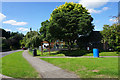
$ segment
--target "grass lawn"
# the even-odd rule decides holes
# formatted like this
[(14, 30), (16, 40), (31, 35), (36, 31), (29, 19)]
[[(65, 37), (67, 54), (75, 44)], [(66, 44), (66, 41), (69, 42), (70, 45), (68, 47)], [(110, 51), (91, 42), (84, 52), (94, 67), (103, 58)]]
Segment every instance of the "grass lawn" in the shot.
[[(49, 52), (43, 52), (43, 55), (41, 55), (41, 51), (39, 50), (37, 50), (37, 55), (43, 56), (66, 56), (63, 54), (57, 54), (58, 51), (52, 51), (51, 50), (50, 55), (49, 54)], [(29, 50), (29, 54), (32, 55), (33, 55), (33, 52), (30, 52)]]
[(41, 59), (53, 64), (57, 66), (62, 68), (63, 69), (76, 73), (80, 78), (118, 78), (118, 58), (41, 58)]
[[(43, 52), (43, 55), (41, 55), (41, 51), (37, 50), (37, 55), (43, 56), (93, 56), (93, 53), (87, 53), (87, 52), (83, 50), (69, 51), (52, 51), (51, 50), (50, 55), (49, 54), (49, 52)], [(99, 56), (117, 56), (119, 55), (115, 52), (101, 52), (100, 51)], [(33, 52), (29, 52), (30, 55), (33, 55)]]
[(40, 77), (38, 73), (39, 72), (35, 72), (37, 71), (28, 63), (26, 59), (24, 59), (22, 55), (23, 51), (18, 51), (20, 52), (16, 52), (8, 55), (4, 57), (2, 57), (2, 74), (8, 76), (15, 78), (35, 78)]
[[(99, 56), (117, 56), (119, 55), (115, 52), (101, 52), (100, 51)], [(84, 56), (93, 56), (93, 53), (91, 53), (83, 55)]]

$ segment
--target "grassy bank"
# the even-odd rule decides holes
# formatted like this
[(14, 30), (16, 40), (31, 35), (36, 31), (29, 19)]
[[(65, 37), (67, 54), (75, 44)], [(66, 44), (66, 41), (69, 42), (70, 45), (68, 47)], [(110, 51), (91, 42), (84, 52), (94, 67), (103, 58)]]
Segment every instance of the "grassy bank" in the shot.
[(39, 77), (39, 76), (35, 69), (28, 63), (26, 59), (24, 59), (22, 55), (23, 51), (18, 51), (20, 52), (16, 52), (8, 55), (4, 57), (2, 57), (2, 74), (8, 76), (15, 78), (35, 78)]
[(118, 58), (41, 58), (41, 59), (53, 64), (62, 68), (66, 70), (71, 71), (75, 73), (81, 78), (118, 78)]

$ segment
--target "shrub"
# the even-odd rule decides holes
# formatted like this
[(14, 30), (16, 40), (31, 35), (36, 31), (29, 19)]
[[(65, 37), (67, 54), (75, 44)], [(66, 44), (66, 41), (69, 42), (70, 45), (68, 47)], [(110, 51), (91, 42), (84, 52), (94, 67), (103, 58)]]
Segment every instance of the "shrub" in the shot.
[(58, 54), (62, 53), (63, 54), (66, 56), (80, 56), (84, 55), (88, 53), (88, 51), (84, 50), (62, 50), (58, 52)]

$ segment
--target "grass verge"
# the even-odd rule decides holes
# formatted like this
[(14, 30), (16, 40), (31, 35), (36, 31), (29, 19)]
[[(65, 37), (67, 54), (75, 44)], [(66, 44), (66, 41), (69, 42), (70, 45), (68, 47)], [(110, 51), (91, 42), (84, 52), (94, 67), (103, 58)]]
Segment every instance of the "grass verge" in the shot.
[(62, 68), (63, 69), (74, 72), (75, 73), (81, 78), (118, 78), (118, 58), (41, 58), (41, 59), (53, 64), (57, 66)]
[[(38, 56), (93, 56), (93, 53), (89, 53), (88, 51), (82, 50), (75, 50), (71, 51), (67, 50), (56, 51), (52, 51), (51, 50), (50, 55), (49, 54), (49, 52), (43, 52), (43, 55), (41, 53), (41, 51), (37, 50), (37, 54)], [(115, 52), (101, 52), (100, 51), (99, 56), (117, 56), (119, 55)], [(33, 55), (33, 54), (32, 50), (31, 53), (29, 50), (29, 54), (32, 55)]]
[(28, 63), (26, 59), (24, 59), (22, 55), (23, 51), (18, 51), (20, 52), (16, 52), (8, 55), (4, 57), (2, 57), (2, 74), (8, 76), (15, 78), (38, 78), (39, 76), (38, 72), (36, 72), (36, 70)]
[[(63, 51), (59, 51), (58, 53), (63, 54), (66, 56), (93, 56), (93, 55), (92, 51), (88, 52), (90, 51), (82, 50), (74, 50), (70, 51), (66, 50), (61, 50)], [(102, 56), (118, 56), (117, 52), (100, 52), (99, 55)]]
[[(101, 52), (100, 51), (99, 56), (117, 56), (119, 55), (115, 52)], [(83, 55), (84, 56), (93, 56), (93, 53), (91, 53)]]
[[(37, 50), (37, 55), (39, 56), (66, 56), (63, 54), (57, 54), (58, 51), (52, 51), (51, 50), (50, 55), (49, 54), (49, 52), (43, 52), (43, 55), (42, 55), (40, 50)], [(30, 52), (29, 50), (29, 54), (32, 55), (33, 55), (33, 51)]]

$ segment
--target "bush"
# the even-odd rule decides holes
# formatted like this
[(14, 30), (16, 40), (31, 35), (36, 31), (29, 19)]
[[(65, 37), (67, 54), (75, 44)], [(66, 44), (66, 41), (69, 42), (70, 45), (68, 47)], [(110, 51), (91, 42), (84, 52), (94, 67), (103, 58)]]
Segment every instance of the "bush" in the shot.
[(66, 56), (63, 54), (57, 54), (57, 56)]
[(66, 56), (80, 56), (84, 55), (88, 53), (88, 51), (84, 50), (62, 50), (57, 53), (60, 54), (60, 53), (65, 55)]

